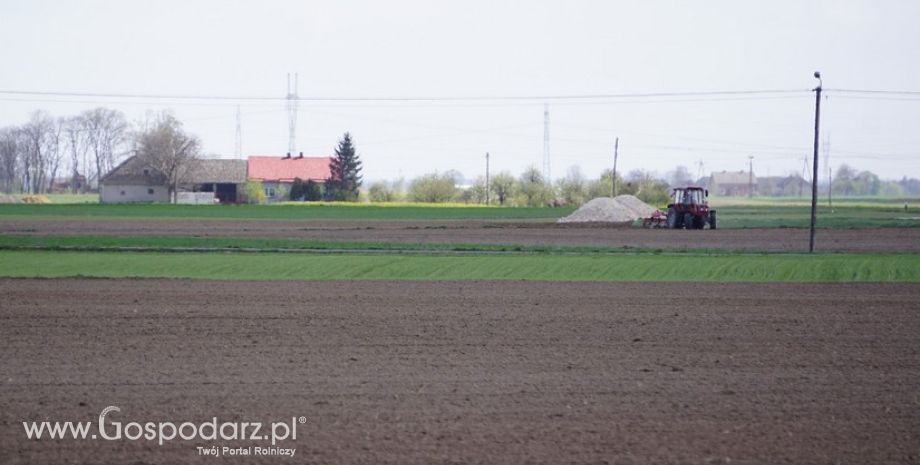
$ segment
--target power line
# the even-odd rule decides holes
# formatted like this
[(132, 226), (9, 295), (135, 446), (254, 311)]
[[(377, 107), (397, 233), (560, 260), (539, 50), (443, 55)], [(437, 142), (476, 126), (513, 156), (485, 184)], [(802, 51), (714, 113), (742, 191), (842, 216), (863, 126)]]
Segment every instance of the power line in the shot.
[[(325, 97), (308, 97), (294, 96), (300, 101), (333, 102), (439, 102), (462, 101), (492, 101), (599, 100), (699, 97), (722, 97), (764, 95), (795, 94), (805, 92), (805, 90), (744, 90), (738, 91), (672, 92), (648, 93), (557, 95), (505, 96), (458, 96), (374, 97), (345, 97), (341, 96)], [(120, 98), (162, 100), (223, 100), (246, 101), (250, 100), (265, 101), (289, 100), (288, 96), (243, 96), (221, 95), (161, 94), (73, 92), (17, 90), (0, 90), (0, 94), (12, 95), (83, 98)]]
[(915, 96), (920, 97), (920, 91), (911, 91), (889, 90), (877, 90), (855, 89), (827, 89), (826, 91), (841, 93), (875, 94), (880, 95), (902, 95)]

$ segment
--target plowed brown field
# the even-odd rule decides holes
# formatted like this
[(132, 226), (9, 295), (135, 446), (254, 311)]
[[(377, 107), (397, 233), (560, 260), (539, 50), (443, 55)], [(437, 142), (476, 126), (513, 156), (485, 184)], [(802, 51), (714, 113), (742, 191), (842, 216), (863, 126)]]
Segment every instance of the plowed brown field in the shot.
[[(563, 246), (719, 249), (787, 252), (808, 251), (808, 229), (727, 229), (690, 231), (676, 230), (649, 230), (625, 226), (467, 221), (350, 221), (232, 220), (136, 220), (132, 219), (56, 220), (11, 219), (0, 222), (0, 235), (168, 236), (274, 238), (333, 241), (456, 244), (506, 244), (530, 246)], [(816, 250), (826, 252), (920, 252), (920, 228), (898, 229), (822, 229), (817, 232)]]
[[(920, 461), (920, 288), (913, 284), (775, 284), (765, 285), (440, 282), (293, 282), (289, 283), (146, 280), (0, 280), (0, 463), (705, 463), (903, 463)], [(93, 422), (92, 435), (102, 409), (119, 406), (106, 421), (137, 422), (272, 422), (304, 417), (296, 436), (278, 445), (296, 449), (295, 457), (205, 457), (196, 446), (268, 447), (267, 441), (172, 440), (161, 446), (151, 440), (27, 439), (22, 421)]]

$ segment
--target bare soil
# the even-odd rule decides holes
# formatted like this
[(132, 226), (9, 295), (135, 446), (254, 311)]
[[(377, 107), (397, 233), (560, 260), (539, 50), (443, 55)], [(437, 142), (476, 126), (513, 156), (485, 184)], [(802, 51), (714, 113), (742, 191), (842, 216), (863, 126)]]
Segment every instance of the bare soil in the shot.
[[(720, 249), (785, 252), (808, 251), (809, 231), (805, 229), (785, 229), (649, 230), (621, 224), (570, 224), (461, 221), (393, 221), (189, 220), (45, 220), (13, 219), (0, 222), (0, 235), (62, 235), (159, 236), (275, 238), (334, 241), (452, 244), (456, 243), (521, 245), (528, 246), (572, 246), (682, 249)], [(817, 232), (816, 250), (826, 252), (920, 252), (920, 228), (887, 229), (822, 229)]]
[[(920, 305), (920, 288), (913, 284), (638, 284), (459, 282), (321, 282), (286, 283), (159, 280), (0, 279), (0, 463), (653, 463), (912, 463), (920, 461)], [(200, 456), (196, 446), (269, 446), (268, 441), (172, 440), (161, 446), (151, 440), (27, 439), (22, 421), (92, 422), (95, 435), (97, 418), (106, 406), (119, 406), (106, 420), (127, 422), (259, 422), (268, 423), (304, 417), (296, 437), (278, 445), (296, 449), (295, 457), (212, 457)]]

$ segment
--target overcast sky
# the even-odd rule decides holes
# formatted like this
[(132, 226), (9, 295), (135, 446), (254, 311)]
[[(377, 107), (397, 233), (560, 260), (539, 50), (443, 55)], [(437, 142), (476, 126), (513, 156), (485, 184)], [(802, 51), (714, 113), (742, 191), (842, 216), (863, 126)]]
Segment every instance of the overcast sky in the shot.
[[(3, 0), (0, 13), (0, 126), (23, 124), (39, 108), (64, 117), (98, 106), (120, 109), (130, 120), (142, 118), (147, 110), (171, 109), (202, 140), (206, 151), (222, 158), (234, 158), (238, 106), (241, 113), (243, 155), (283, 155), (288, 148), (287, 73), (299, 73), (297, 147), (308, 156), (328, 156), (344, 132), (351, 132), (364, 162), (366, 179), (390, 179), (456, 169), (471, 179), (485, 172), (485, 152), (490, 152), (493, 172), (508, 170), (517, 175), (529, 165), (543, 168), (545, 103), (549, 105), (551, 174), (558, 179), (576, 164), (592, 179), (612, 164), (615, 137), (620, 137), (619, 170), (648, 169), (662, 174), (682, 164), (693, 173), (747, 169), (751, 155), (757, 176), (800, 173), (813, 150), (815, 70), (822, 71), (826, 98), (822, 103), (822, 136), (830, 140), (830, 162), (872, 170), (885, 178), (920, 177), (920, 0), (731, 0), (723, 1), (483, 0), (177, 1)], [(790, 91), (766, 93), (679, 95), (736, 91)], [(104, 95), (74, 96), (13, 93), (9, 91)], [(167, 98), (116, 97), (111, 94), (148, 95)], [(867, 94), (853, 91), (891, 91), (903, 93)], [(229, 99), (187, 99), (182, 96)]]

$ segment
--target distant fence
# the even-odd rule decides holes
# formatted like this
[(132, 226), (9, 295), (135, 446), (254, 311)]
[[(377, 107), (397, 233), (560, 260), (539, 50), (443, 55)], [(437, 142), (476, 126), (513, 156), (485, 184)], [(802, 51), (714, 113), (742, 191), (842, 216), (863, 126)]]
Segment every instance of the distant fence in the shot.
[(215, 204), (215, 196), (213, 192), (181, 192), (177, 194), (177, 204), (196, 205), (200, 204), (203, 205), (211, 205)]

